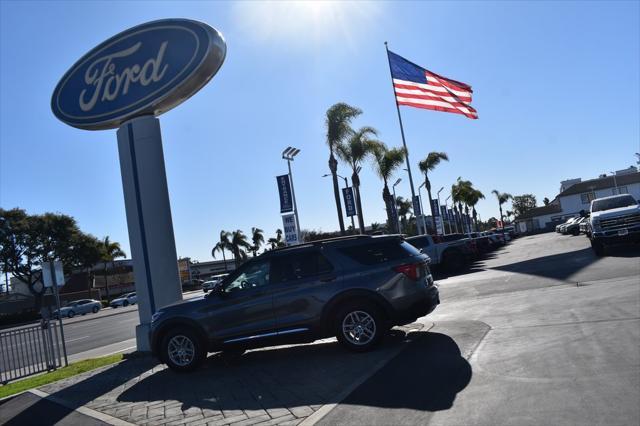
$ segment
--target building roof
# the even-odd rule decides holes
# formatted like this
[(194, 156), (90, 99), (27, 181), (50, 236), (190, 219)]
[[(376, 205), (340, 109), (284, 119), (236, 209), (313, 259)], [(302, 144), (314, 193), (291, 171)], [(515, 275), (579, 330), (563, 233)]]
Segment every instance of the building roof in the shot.
[(549, 205), (534, 208), (527, 211), (521, 215), (516, 218), (516, 220), (523, 220), (541, 216), (553, 214), (558, 213), (562, 213), (562, 209), (560, 205), (555, 203), (547, 204)]
[[(613, 188), (615, 187), (614, 180), (614, 176), (608, 176), (606, 177), (588, 180), (574, 184), (557, 196), (560, 197), (588, 192), (602, 189)], [(640, 172), (636, 172), (627, 174), (615, 176), (615, 182), (618, 186), (622, 186), (635, 183), (640, 183)]]

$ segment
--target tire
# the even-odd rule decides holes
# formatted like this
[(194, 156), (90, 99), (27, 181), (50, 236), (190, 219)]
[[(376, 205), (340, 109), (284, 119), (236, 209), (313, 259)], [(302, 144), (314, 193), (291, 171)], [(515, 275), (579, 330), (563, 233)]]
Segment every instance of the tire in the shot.
[(188, 372), (196, 370), (206, 357), (206, 348), (195, 331), (186, 327), (176, 327), (168, 331), (162, 339), (160, 355), (163, 361), (171, 369), (177, 372)]
[(124, 300), (123, 303), (123, 307), (127, 307), (129, 304), (130, 303), (126, 300)]
[(73, 318), (75, 316), (75, 312), (72, 310), (71, 310), (67, 313), (67, 317), (69, 318)]
[(353, 302), (345, 305), (337, 311), (334, 321), (334, 327), (336, 336), (340, 344), (351, 351), (358, 352), (365, 352), (374, 348), (382, 339), (388, 328), (388, 326), (382, 313), (374, 304), (365, 302)]
[(605, 245), (601, 242), (592, 239), (591, 241), (591, 245), (595, 255), (599, 257), (606, 256), (606, 249)]
[(577, 236), (580, 235), (580, 231), (579, 228), (574, 228), (576, 229), (573, 229), (571, 233), (572, 233), (573, 236)]
[(98, 312), (99, 310), (100, 309), (96, 306), (95, 305), (92, 309), (92, 311), (94, 314)]

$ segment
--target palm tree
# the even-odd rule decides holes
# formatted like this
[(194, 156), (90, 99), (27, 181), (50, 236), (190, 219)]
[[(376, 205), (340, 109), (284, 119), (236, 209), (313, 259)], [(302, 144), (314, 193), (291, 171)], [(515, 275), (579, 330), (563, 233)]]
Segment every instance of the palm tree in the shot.
[(396, 203), (398, 214), (400, 218), (403, 233), (408, 233), (407, 219), (406, 216), (407, 214), (411, 215), (412, 211), (412, 204), (409, 200), (404, 198), (400, 196), (397, 196), (395, 201)]
[(362, 113), (360, 109), (351, 106), (345, 103), (337, 103), (330, 107), (326, 113), (326, 126), (327, 130), (326, 141), (330, 149), (329, 166), (332, 176), (335, 200), (341, 234), (344, 235), (345, 231), (340, 198), (340, 194), (337, 177), (337, 161), (334, 155), (337, 145), (353, 132), (350, 126), (351, 120)]
[(510, 217), (515, 216), (515, 213), (512, 211), (507, 210), (505, 213), (505, 215), (508, 221), (511, 221)]
[(282, 241), (282, 236), (283, 232), (281, 229), (277, 229), (276, 232), (276, 237), (269, 238), (267, 241), (268, 244), (270, 244), (272, 250), (273, 249), (283, 246), (284, 244)]
[(504, 218), (502, 208), (502, 204), (506, 203), (508, 200), (513, 198), (511, 194), (507, 193), (502, 193), (497, 190), (493, 189), (492, 192), (496, 197), (498, 201), (499, 205), (500, 216), (503, 229), (504, 227)]
[(444, 152), (430, 152), (425, 159), (419, 162), (419, 169), (424, 173), (425, 179), (425, 186), (428, 192), (430, 209), (431, 211), (433, 228), (436, 229), (435, 219), (435, 215), (438, 213), (433, 211), (431, 189), (431, 185), (430, 181), (428, 177), (428, 172), (433, 171), (438, 164), (443, 160), (448, 161), (448, 155)]
[(229, 243), (229, 250), (233, 253), (235, 266), (238, 267), (241, 262), (247, 258), (247, 254), (245, 250), (250, 250), (251, 246), (247, 239), (247, 236), (239, 229), (232, 232), (231, 237)]
[(251, 250), (253, 254), (254, 258), (255, 257), (262, 244), (263, 244), (265, 240), (264, 239), (263, 230), (259, 228), (253, 227), (252, 228), (252, 241), (253, 245), (251, 246)]
[(397, 223), (394, 219), (393, 208), (393, 198), (388, 187), (388, 181), (392, 176), (395, 170), (402, 165), (405, 157), (405, 150), (402, 148), (387, 148), (383, 143), (378, 142), (373, 152), (375, 159), (375, 170), (378, 175), (383, 181), (384, 185), (382, 194), (386, 209), (387, 214), (388, 228), (392, 233), (398, 233)]
[(371, 136), (376, 136), (377, 132), (374, 128), (365, 126), (352, 133), (346, 141), (342, 142), (338, 142), (335, 146), (336, 153), (341, 160), (349, 164), (352, 170), (352, 183), (355, 190), (358, 220), (361, 235), (365, 232), (365, 228), (360, 193), (360, 183), (358, 171), (364, 159), (369, 155), (373, 154), (377, 141), (371, 139)]
[(230, 250), (230, 241), (229, 239), (231, 235), (228, 231), (221, 230), (219, 236), (219, 241), (214, 247), (211, 253), (213, 258), (215, 258), (215, 253), (219, 250), (222, 254), (224, 263), (225, 271), (227, 271), (227, 267), (225, 254), (225, 250)]
[(484, 194), (480, 191), (472, 187), (466, 194), (466, 204), (472, 208), (472, 215), (475, 226), (476, 233), (478, 230), (477, 213), (475, 209), (475, 205), (477, 204), (479, 200), (485, 198)]
[(126, 253), (122, 250), (119, 243), (115, 242), (111, 242), (107, 235), (101, 243), (100, 247), (101, 255), (101, 259), (104, 263), (104, 273), (105, 285), (106, 297), (108, 301), (110, 298), (110, 294), (107, 273), (107, 262), (112, 262), (117, 258), (126, 257)]
[[(468, 193), (472, 190), (472, 184), (470, 181), (464, 180), (460, 177), (458, 177), (456, 183), (452, 185), (451, 190), (452, 200), (454, 204), (454, 208), (458, 214), (461, 228), (462, 232), (464, 233), (467, 227), (464, 223), (465, 221), (463, 214), (462, 204), (466, 201), (468, 197)], [(466, 208), (466, 213), (468, 216), (468, 205)], [(455, 203), (457, 203), (457, 209), (455, 204)]]

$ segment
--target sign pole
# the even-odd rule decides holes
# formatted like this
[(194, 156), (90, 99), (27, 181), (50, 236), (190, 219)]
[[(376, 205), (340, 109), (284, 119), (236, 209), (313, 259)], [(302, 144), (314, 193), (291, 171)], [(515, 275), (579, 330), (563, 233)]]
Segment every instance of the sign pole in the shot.
[(64, 356), (65, 362), (65, 366), (68, 366), (68, 360), (66, 348), (62, 318), (60, 311), (60, 301), (59, 297), (57, 277), (55, 271), (54, 261), (50, 261), (48, 266), (51, 274), (53, 291), (56, 303), (56, 307), (58, 314), (58, 318), (60, 330)]
[(164, 306), (183, 299), (179, 273), (167, 183), (159, 120), (152, 116), (142, 116), (126, 122), (117, 130), (117, 137), (127, 222), (133, 265), (140, 323), (136, 328), (136, 341), (138, 351), (150, 351), (148, 333), (152, 315)]
[[(411, 170), (410, 166), (409, 153), (407, 148), (401, 116), (398, 102), (395, 93), (395, 89), (393, 85), (393, 80), (391, 66), (389, 56), (389, 52), (387, 43), (385, 40), (385, 48), (387, 53), (387, 57), (389, 65), (391, 80), (394, 95), (394, 99), (396, 104), (402, 139), (403, 145), (405, 152), (405, 157), (408, 175), (409, 176), (410, 186), (413, 201), (415, 198), (415, 193)], [(419, 230), (419, 233), (424, 234), (426, 233), (426, 230)], [(395, 205), (395, 199), (394, 202)]]

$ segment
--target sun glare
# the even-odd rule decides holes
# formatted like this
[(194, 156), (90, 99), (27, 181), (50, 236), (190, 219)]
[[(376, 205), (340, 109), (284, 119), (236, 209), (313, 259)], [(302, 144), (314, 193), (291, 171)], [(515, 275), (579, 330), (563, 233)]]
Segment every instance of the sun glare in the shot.
[(367, 24), (377, 12), (377, 4), (368, 2), (322, 1), (266, 1), (264, 2), (240, 2), (235, 4), (234, 16), (239, 27), (247, 34), (264, 41), (288, 42), (292, 44), (322, 43), (334, 41), (338, 38), (350, 43), (367, 28)]

